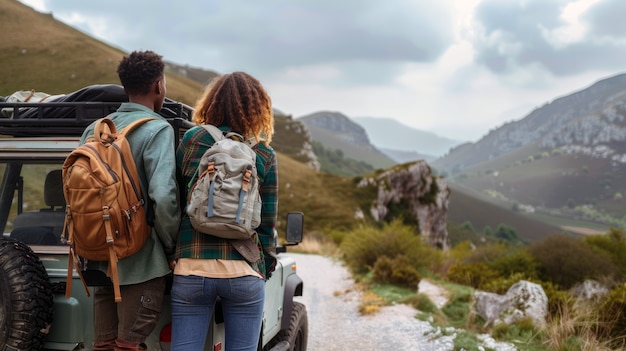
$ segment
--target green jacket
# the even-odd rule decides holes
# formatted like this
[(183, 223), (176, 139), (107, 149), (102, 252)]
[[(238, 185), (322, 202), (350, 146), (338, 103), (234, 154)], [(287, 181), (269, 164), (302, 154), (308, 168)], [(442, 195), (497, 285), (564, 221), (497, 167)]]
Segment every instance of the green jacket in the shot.
[[(275, 252), (274, 230), (277, 222), (278, 200), (278, 170), (276, 153), (271, 147), (267, 147), (262, 143), (258, 143), (253, 148), (257, 155), (256, 159), (257, 173), (259, 180), (259, 191), (262, 199), (261, 222), (256, 230), (257, 235), (253, 237), (262, 255), (259, 261), (250, 263), (251, 267), (266, 278), (275, 269), (276, 259), (267, 253)], [(180, 233), (178, 240), (176, 258), (185, 258), (240, 260), (245, 260), (233, 247), (228, 240), (201, 233), (194, 230), (187, 214), (183, 211)], [(203, 154), (214, 142), (212, 137), (202, 126), (196, 126), (185, 133), (176, 151), (176, 159), (180, 177), (181, 197), (186, 202), (193, 177)], [(226, 131), (226, 126), (220, 128)]]
[[(119, 279), (121, 285), (136, 284), (166, 275), (170, 272), (167, 260), (168, 255), (173, 258), (180, 221), (180, 209), (176, 176), (175, 145), (176, 141), (173, 129), (165, 119), (145, 106), (133, 103), (123, 103), (118, 110), (109, 116), (115, 123), (118, 132), (135, 120), (147, 117), (156, 117), (156, 121), (150, 121), (134, 130), (127, 138), (129, 142), (140, 178), (142, 193), (147, 202), (146, 206), (148, 221), (153, 228), (151, 236), (140, 251), (133, 255), (118, 261)], [(81, 141), (81, 145), (88, 137), (93, 136), (94, 122), (84, 131)], [(89, 263), (89, 268), (107, 269), (107, 262)]]

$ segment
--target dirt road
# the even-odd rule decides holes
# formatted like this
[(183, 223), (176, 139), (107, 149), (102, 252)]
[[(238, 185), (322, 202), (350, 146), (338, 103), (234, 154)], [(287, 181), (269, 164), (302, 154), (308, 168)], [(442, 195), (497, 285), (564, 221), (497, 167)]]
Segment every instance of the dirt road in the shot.
[(316, 255), (290, 254), (296, 257), (297, 270), (304, 282), (304, 296), (297, 298), (307, 306), (309, 322), (309, 333), (308, 350), (314, 351), (374, 350), (453, 350), (451, 337), (431, 338), (436, 330), (427, 323), (414, 318), (416, 311), (408, 306), (400, 305), (385, 307), (377, 314), (370, 316), (361, 316), (358, 311), (360, 293), (354, 289), (354, 283), (345, 267), (331, 259)]
[[(316, 255), (296, 254), (288, 253), (296, 258), (298, 275), (304, 280), (304, 296), (295, 298), (306, 305), (308, 313), (309, 329), (308, 351), (389, 350), (450, 351), (454, 349), (453, 341), (454, 331), (449, 332), (450, 336), (442, 336), (441, 331), (428, 323), (415, 318), (417, 311), (408, 305), (398, 305), (383, 307), (379, 313), (367, 316), (360, 315), (358, 311), (360, 292), (354, 289), (354, 282), (346, 268), (341, 264), (328, 258)], [(485, 346), (501, 351), (515, 350), (512, 346), (495, 344), (492, 339), (486, 341)]]

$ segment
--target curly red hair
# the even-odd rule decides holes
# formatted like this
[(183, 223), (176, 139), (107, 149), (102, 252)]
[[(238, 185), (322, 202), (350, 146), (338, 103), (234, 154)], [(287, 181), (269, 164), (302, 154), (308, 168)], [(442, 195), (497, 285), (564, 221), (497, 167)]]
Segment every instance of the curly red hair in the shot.
[(272, 109), (271, 99), (259, 81), (245, 72), (234, 72), (214, 78), (197, 102), (192, 120), (197, 124), (211, 124), (217, 126), (229, 126), (233, 131), (241, 134), (246, 138), (254, 137), (257, 141), (261, 141), (268, 147), (274, 133), (274, 119)]

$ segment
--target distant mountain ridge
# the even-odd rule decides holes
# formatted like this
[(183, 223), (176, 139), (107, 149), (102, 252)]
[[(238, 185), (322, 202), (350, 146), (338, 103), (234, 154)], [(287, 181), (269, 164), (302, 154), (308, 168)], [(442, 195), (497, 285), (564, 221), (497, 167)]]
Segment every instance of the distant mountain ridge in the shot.
[(421, 154), (415, 151), (407, 151), (401, 150), (389, 149), (378, 147), (381, 152), (388, 156), (392, 159), (399, 163), (404, 163), (419, 160), (423, 160), (429, 163), (437, 158), (433, 157), (435, 156)]
[(301, 122), (309, 129), (312, 140), (320, 142), (327, 149), (333, 150), (337, 149), (341, 150), (345, 156), (355, 160), (365, 162), (377, 168), (386, 168), (398, 163), (386, 155), (371, 144), (367, 133), (364, 128), (340, 112), (326, 111), (321, 111), (296, 118)]
[[(536, 109), (520, 120), (508, 123), (491, 131), (476, 143), (467, 143), (457, 146), (444, 156), (430, 163), (439, 173), (444, 175), (458, 188), (471, 189), (473, 195), (508, 208), (551, 219), (552, 224), (557, 222), (568, 230), (586, 233), (590, 230), (600, 232), (608, 227), (626, 228), (626, 179), (623, 175), (626, 171), (626, 74), (619, 74), (598, 81), (586, 88), (559, 98)], [(570, 224), (562, 224), (565, 219)]]
[(410, 151), (415, 152), (423, 159), (433, 159), (442, 156), (447, 153), (450, 149), (463, 143), (463, 141), (454, 140), (437, 135), (433, 133), (416, 129), (401, 123), (391, 118), (365, 117), (356, 117), (351, 119), (353, 120), (364, 128), (369, 136), (372, 144), (381, 149), (400, 151)]
[(448, 171), (458, 171), (530, 145), (538, 142), (540, 147), (547, 148), (565, 147), (571, 149), (573, 145), (597, 146), (603, 144), (605, 148), (612, 143), (626, 141), (626, 134), (623, 121), (624, 115), (619, 113), (624, 109), (624, 102), (626, 98), (626, 74), (621, 74), (597, 82), (589, 87), (569, 95), (559, 98), (536, 109), (520, 120), (508, 123), (491, 131), (476, 143), (466, 143), (453, 148), (448, 154), (433, 162), (434, 167)]

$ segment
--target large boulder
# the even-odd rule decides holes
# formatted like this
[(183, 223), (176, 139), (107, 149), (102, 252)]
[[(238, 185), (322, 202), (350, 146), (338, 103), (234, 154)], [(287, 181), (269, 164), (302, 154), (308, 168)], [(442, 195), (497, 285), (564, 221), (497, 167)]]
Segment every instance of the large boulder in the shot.
[(541, 285), (526, 281), (520, 281), (510, 287), (505, 295), (479, 291), (475, 292), (475, 301), (474, 308), (477, 314), (486, 320), (486, 326), (492, 326), (502, 324), (511, 325), (525, 318), (530, 318), (536, 327), (543, 327), (546, 323), (546, 317), (548, 313), (548, 299)]
[(395, 166), (374, 176), (365, 177), (357, 184), (357, 188), (371, 188), (376, 195), (371, 204), (369, 211), (373, 219), (377, 221), (390, 221), (399, 214), (393, 211), (401, 211), (403, 216), (409, 216), (417, 225), (422, 238), (432, 245), (446, 250), (448, 246), (448, 235), (446, 221), (449, 202), (450, 191), (444, 178), (432, 175), (430, 166), (425, 161), (416, 161), (416, 162)]

